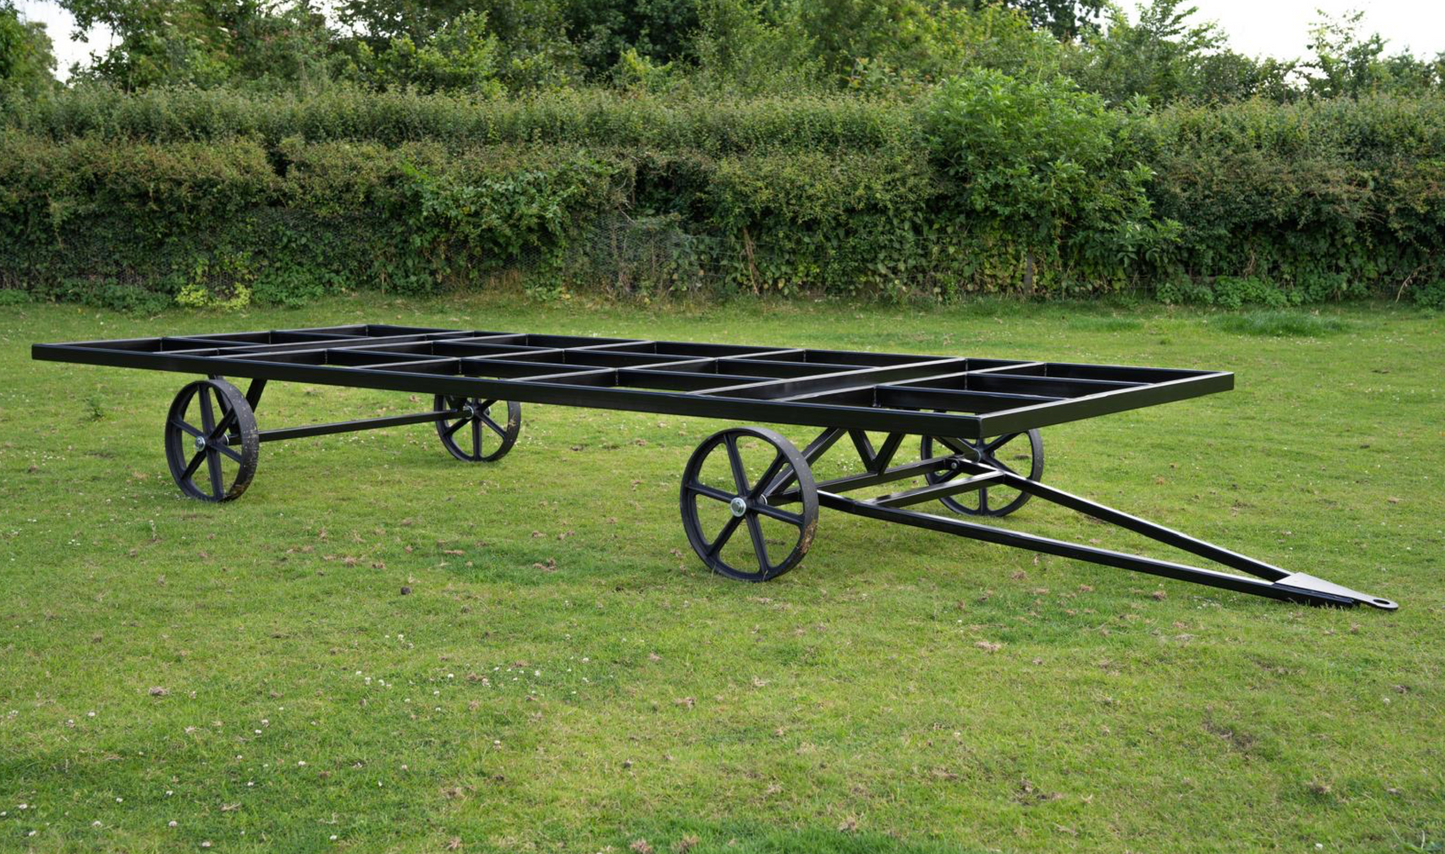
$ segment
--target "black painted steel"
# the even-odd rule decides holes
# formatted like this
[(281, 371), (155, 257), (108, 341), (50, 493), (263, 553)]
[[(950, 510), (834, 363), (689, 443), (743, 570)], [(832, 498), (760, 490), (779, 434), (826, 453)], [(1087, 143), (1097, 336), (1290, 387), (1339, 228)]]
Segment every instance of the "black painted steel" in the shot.
[[(775, 431), (757, 427), (728, 428), (706, 439), (691, 456), (683, 475), (681, 507), (687, 539), (710, 569), (751, 582), (773, 579), (799, 564), (813, 541), (819, 506), (906, 525), (1266, 597), (1318, 605), (1396, 607), (1395, 603), (1308, 575), (1284, 570), (1043, 484), (1041, 427), (1229, 390), (1234, 376), (1226, 372), (432, 328), (376, 324), (32, 345), (35, 359), (190, 373), (209, 377), (183, 387), (173, 402), (164, 433), (167, 462), (182, 492), (204, 501), (228, 501), (240, 495), (253, 478), (261, 442), (431, 422), (453, 457), (475, 463), (504, 457), (518, 439), (523, 402), (808, 426), (824, 429), (801, 451)], [(1244, 577), (906, 509), (936, 499), (963, 515), (997, 517), (1017, 511), (1033, 496), (1254, 576)], [(254, 413), (270, 380), (432, 394), (430, 412), (259, 431)], [(847, 435), (862, 471), (815, 484), (811, 467)], [(910, 478), (924, 484), (861, 500), (841, 494)], [(904, 439), (921, 436), (921, 460), (893, 465)], [(726, 459), (726, 484), (706, 483), (703, 472), (709, 458)], [(716, 532), (708, 534), (698, 509), (706, 503), (726, 513)], [(748, 532), (742, 560), (725, 558), (725, 547), (743, 528)], [(1015, 470), (1006, 460), (1028, 441), (1028, 471)], [(743, 457), (756, 452), (766, 458), (750, 477)], [(222, 376), (251, 378), (244, 396)], [(788, 533), (769, 542), (763, 521)], [(498, 402), (506, 401), (506, 419), (496, 418)], [(887, 434), (876, 446), (867, 431)]]
[(434, 410), (444, 416), (436, 421), (436, 428), (444, 448), (456, 459), (466, 462), (494, 462), (507, 454), (515, 444), (521, 429), (521, 404), (514, 402), (505, 402), (507, 416), (500, 422), (494, 418), (493, 407), (499, 403), (495, 400), (444, 395), (436, 395), (434, 401)]
[(438, 422), (445, 418), (459, 416), (459, 411), (449, 411), (430, 412), (345, 421), (266, 430), (260, 432), (259, 439), (262, 443), (333, 434), (360, 431), (421, 423)]
[(974, 439), (1228, 390), (1234, 383), (1228, 372), (1154, 369), (867, 352), (459, 330), (375, 324), (33, 345), (32, 355), (38, 359), (281, 381), (383, 389), (462, 397), (649, 412), (748, 421)]
[(255, 473), (259, 452), (259, 431), (251, 408), (246, 399), (234, 386), (222, 379), (211, 378), (187, 384), (173, 399), (164, 428), (164, 445), (168, 466), (177, 485), (188, 496), (206, 501), (219, 502), (233, 500), (245, 492)]
[(1108, 550), (991, 526), (859, 501), (824, 491), (818, 494), (822, 506), (856, 515), (888, 521), (998, 544), (1195, 583), (1228, 590), (1313, 605), (1348, 607), (1362, 602), (1386, 609), (1395, 609), (1395, 603), (1362, 594), (1347, 596), (1285, 585)]
[[(975, 444), (952, 439), (938, 443), (951, 456), (931, 456), (931, 444), (923, 442), (924, 460), (880, 469), (870, 443), (854, 440), (863, 472), (816, 483), (818, 502), (824, 507), (862, 516), (993, 543), (1250, 594), (1306, 604), (1346, 607), (1362, 604), (1385, 610), (1397, 609), (1396, 602), (1346, 588), (1304, 573), (1289, 573), (1279, 568), (1049, 486), (1015, 472), (987, 454), (980, 458)], [(1064, 507), (1256, 577), (1252, 578), (1175, 563), (901, 508), (958, 493), (1002, 487)], [(846, 497), (841, 493), (920, 476), (930, 485), (862, 500)], [(804, 455), (809, 466), (816, 463), (836, 442), (842, 431), (824, 431)], [(772, 503), (785, 506), (800, 497), (797, 489), (778, 493)]]
[[(766, 581), (786, 573), (800, 562), (812, 544), (818, 520), (818, 497), (809, 466), (802, 453), (783, 436), (767, 428), (744, 427), (725, 429), (704, 440), (692, 454), (683, 472), (680, 501), (684, 530), (694, 551), (715, 572), (741, 581)], [(724, 549), (741, 527), (746, 529), (751, 545), (751, 563), (743, 567), (727, 562)], [(763, 526), (764, 517), (781, 523), (788, 536), (779, 549), (769, 547)], [(707, 534), (700, 510), (700, 502), (713, 502), (720, 505), (715, 515), (721, 524), (715, 533)], [(709, 457), (719, 452), (726, 460), (726, 468), (721, 474), (722, 481), (707, 482), (705, 467)], [(796, 484), (790, 504), (801, 504), (797, 510), (785, 509), (778, 500), (779, 484)], [(752, 479), (746, 471), (745, 457), (756, 451), (761, 454), (762, 468)]]
[[(961, 439), (923, 436), (920, 445), (920, 456), (925, 459), (932, 458), (934, 441), (955, 453), (964, 455), (972, 461), (1019, 474), (1032, 481), (1041, 481), (1044, 470), (1044, 452), (1042, 438), (1038, 430), (1030, 430), (1023, 433), (1011, 433), (988, 439)], [(953, 511), (968, 516), (1003, 517), (1016, 511), (1029, 501), (1031, 493), (1001, 485), (986, 485), (975, 492), (969, 491), (969, 497), (957, 498), (946, 495), (940, 498), (941, 504)], [(1027, 442), (1028, 473), (1019, 473), (1016, 467), (1003, 460), (1004, 455), (1020, 449), (1017, 440), (1023, 437)], [(925, 476), (930, 484), (943, 484), (959, 475), (962, 470), (954, 469), (949, 471), (929, 473)]]

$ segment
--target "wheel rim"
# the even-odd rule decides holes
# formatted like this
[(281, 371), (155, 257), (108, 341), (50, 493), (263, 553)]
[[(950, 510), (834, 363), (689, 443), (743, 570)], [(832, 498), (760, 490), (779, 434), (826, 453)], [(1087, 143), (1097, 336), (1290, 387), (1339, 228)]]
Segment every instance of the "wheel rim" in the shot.
[(685, 532), (695, 552), (715, 572), (741, 581), (767, 581), (796, 567), (810, 547), (816, 530), (818, 511), (816, 487), (809, 466), (792, 443), (772, 430), (748, 427), (725, 430), (711, 436), (696, 448), (684, 471), (681, 492), (681, 507)]
[[(958, 454), (988, 466), (1005, 470), (1037, 481), (1042, 479), (1044, 466), (1042, 439), (1037, 429), (1021, 433), (1006, 434), (988, 439), (973, 440), (924, 436), (921, 442), (921, 455), (925, 460), (935, 456), (935, 443), (942, 446), (937, 453), (941, 455)], [(993, 486), (939, 499), (947, 508), (963, 515), (1001, 517), (1016, 511), (1029, 501), (1030, 494), (1007, 486)], [(945, 483), (963, 474), (962, 469), (930, 472), (925, 479), (931, 484)]]
[(210, 379), (194, 382), (182, 388), (172, 402), (165, 428), (165, 447), (168, 464), (174, 480), (184, 494), (204, 501), (219, 502), (233, 500), (245, 492), (254, 475), (259, 453), (259, 434), (252, 410), (239, 390), (224, 380)]
[(448, 411), (456, 414), (436, 421), (436, 429), (443, 445), (452, 456), (464, 462), (491, 462), (499, 459), (511, 450), (519, 435), (521, 424), (521, 404), (511, 401), (505, 402), (506, 414), (504, 421), (497, 420), (497, 400), (463, 396), (437, 395), (434, 400), (434, 411)]

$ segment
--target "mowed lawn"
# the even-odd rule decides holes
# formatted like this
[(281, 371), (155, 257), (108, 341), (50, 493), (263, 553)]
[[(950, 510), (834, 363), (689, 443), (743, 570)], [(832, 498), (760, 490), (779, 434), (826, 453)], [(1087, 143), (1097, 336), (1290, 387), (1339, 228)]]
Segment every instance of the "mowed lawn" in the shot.
[[(1440, 851), (1445, 832), (1445, 318), (1387, 304), (1263, 315), (989, 302), (938, 310), (826, 304), (741, 303), (708, 307), (539, 306), (479, 298), (407, 303), (373, 295), (291, 310), (134, 317), (73, 306), (21, 305), (0, 310), (0, 851), (857, 851)], [(500, 463), (468, 466), (446, 455), (429, 424), (265, 445), (251, 490), (229, 505), (182, 499), (161, 456), (161, 424), (173, 394), (190, 376), (30, 361), (31, 342), (337, 324), (361, 321), (1235, 370), (1236, 391), (1044, 430), (1048, 482), (1283, 566), (1401, 602), (1399, 612), (1309, 609), (822, 511), (815, 546), (797, 570), (764, 586), (710, 576), (688, 547), (678, 516), (678, 477), (692, 449), (724, 422), (526, 405), (521, 441)], [(318, 386), (272, 385), (257, 415), (262, 428), (427, 409), (428, 398)], [(1136, 538), (1033, 501), (1005, 524), (1106, 546), (1141, 548)]]

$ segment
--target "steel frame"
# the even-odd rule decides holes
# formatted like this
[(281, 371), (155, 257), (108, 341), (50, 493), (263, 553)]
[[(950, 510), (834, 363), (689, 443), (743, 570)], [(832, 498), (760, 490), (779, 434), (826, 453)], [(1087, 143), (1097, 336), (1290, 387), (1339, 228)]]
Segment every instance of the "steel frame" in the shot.
[[(816, 484), (816, 504), (846, 513), (1250, 594), (1314, 605), (1396, 607), (1395, 603), (1300, 573), (1292, 573), (1023, 477), (1004, 466), (987, 465), (967, 442), (1228, 390), (1234, 377), (1228, 372), (536, 334), (356, 323), (343, 326), (32, 345), (34, 359), (201, 374), (217, 382), (222, 376), (251, 378), (242, 408), (256, 409), (269, 381), (297, 382), (434, 394), (439, 402), (431, 412), (248, 432), (253, 469), (255, 443), (471, 417), (441, 400), (475, 400), (481, 408), (500, 400), (820, 427), (823, 432), (800, 453), (806, 469), (848, 435), (864, 471)], [(907, 507), (992, 486), (1006, 486), (1254, 576), (1248, 577), (1137, 556), (914, 510)], [(216, 393), (223, 417), (205, 416), (213, 444), (206, 452), (198, 429), (180, 424), (198, 438), (192, 472), (203, 454), (236, 458), (241, 437), (229, 391)], [(758, 484), (749, 494), (766, 506), (802, 501), (801, 475), (813, 502), (811, 472), (783, 468), (770, 484)], [(930, 436), (952, 453), (893, 466), (893, 460), (907, 435)], [(952, 479), (859, 500), (844, 493), (939, 472), (952, 472)], [(887, 432), (888, 438), (875, 449), (864, 431)]]
[(348, 326), (33, 345), (35, 359), (280, 381), (335, 385), (809, 426), (853, 428), (978, 439), (1232, 389), (1233, 374), (1221, 372), (791, 348), (457, 330), (370, 324)]
[[(1007, 546), (1135, 571), (1232, 591), (1305, 604), (1346, 607), (1362, 604), (1385, 610), (1397, 609), (1397, 603), (1337, 585), (1305, 573), (1294, 573), (1005, 470), (974, 462), (969, 447), (945, 441), (957, 453), (889, 467), (891, 452), (882, 450), (870, 456), (867, 440), (856, 431), (852, 432), (865, 472), (816, 483), (820, 506), (848, 513)], [(1095, 547), (959, 519), (907, 510), (901, 508), (992, 485), (1004, 485), (1221, 565), (1250, 574), (1253, 578)], [(916, 476), (932, 471), (960, 471), (969, 477), (860, 500), (841, 494)], [(844, 430), (825, 430), (801, 453), (810, 467), (836, 444)], [(772, 504), (787, 505), (798, 500), (797, 490), (786, 491), (788, 484), (781, 483)], [(896, 447), (902, 434), (891, 434), (882, 448)]]

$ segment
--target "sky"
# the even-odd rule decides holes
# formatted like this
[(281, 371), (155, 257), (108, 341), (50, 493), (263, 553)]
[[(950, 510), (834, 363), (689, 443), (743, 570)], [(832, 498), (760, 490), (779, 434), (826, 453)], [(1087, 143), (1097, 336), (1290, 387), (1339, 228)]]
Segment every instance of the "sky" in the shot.
[[(1364, 32), (1379, 31), (1388, 41), (1389, 53), (1404, 49), (1429, 58), (1445, 50), (1445, 3), (1440, 0), (1193, 0), (1199, 11), (1197, 20), (1216, 20), (1228, 35), (1231, 48), (1246, 55), (1294, 58), (1306, 55), (1308, 26), (1317, 18), (1317, 8), (1337, 16), (1353, 8), (1365, 11)], [(38, 0), (20, 0), (16, 5), (26, 19), (46, 22), (59, 62), (58, 75), (65, 78), (72, 63), (86, 62), (91, 51), (104, 48), (111, 41), (108, 31), (90, 32), (88, 44), (73, 39), (73, 18), (55, 3)], [(1124, 0), (1123, 6), (1132, 11), (1134, 0)]]

